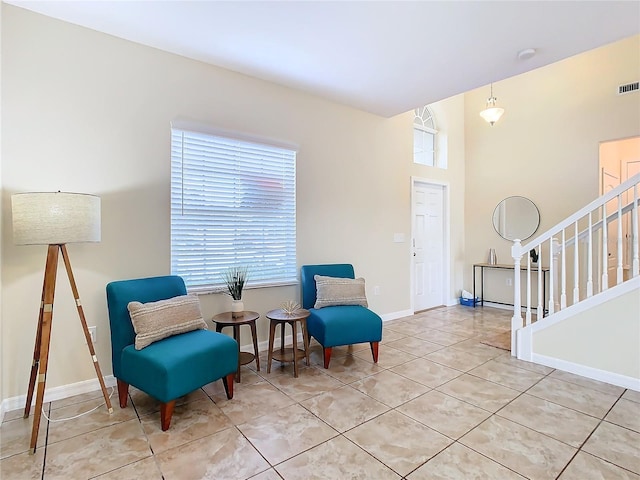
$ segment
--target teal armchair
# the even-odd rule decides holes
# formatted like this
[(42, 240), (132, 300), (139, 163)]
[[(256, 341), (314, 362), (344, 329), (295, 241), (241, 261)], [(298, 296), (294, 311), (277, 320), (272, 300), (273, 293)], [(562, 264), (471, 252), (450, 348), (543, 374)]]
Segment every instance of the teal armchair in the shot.
[(207, 330), (196, 330), (162, 339), (138, 351), (134, 346), (135, 333), (127, 306), (132, 300), (144, 303), (167, 299), (187, 294), (184, 282), (178, 275), (110, 282), (106, 288), (112, 345), (112, 359), (113, 373), (117, 380), (120, 408), (126, 408), (130, 384), (160, 401), (161, 427), (163, 431), (169, 429), (176, 399), (221, 378), (229, 399), (233, 398), (233, 381), (238, 365), (238, 346), (235, 340), (225, 335)]
[(318, 309), (314, 308), (316, 301), (316, 288), (315, 275), (355, 279), (353, 266), (349, 264), (327, 264), (325, 265), (306, 265), (301, 267), (302, 307), (309, 310), (310, 314), (307, 320), (307, 329), (308, 335), (314, 337), (323, 347), (324, 368), (328, 368), (330, 362), (332, 347), (360, 343), (370, 343), (373, 359), (376, 364), (378, 360), (379, 343), (382, 338), (382, 320), (378, 315), (364, 306), (354, 305), (344, 305), (328, 306)]

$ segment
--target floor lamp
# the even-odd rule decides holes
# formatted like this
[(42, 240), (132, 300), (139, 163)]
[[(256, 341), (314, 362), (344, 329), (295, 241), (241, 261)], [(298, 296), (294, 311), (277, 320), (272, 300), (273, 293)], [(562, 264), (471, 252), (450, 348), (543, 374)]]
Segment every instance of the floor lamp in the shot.
[(57, 193), (24, 193), (12, 195), (12, 209), (14, 244), (19, 245), (48, 245), (48, 248), (32, 365), (24, 413), (24, 417), (28, 418), (37, 379), (37, 391), (30, 447), (30, 453), (35, 453), (46, 381), (53, 313), (53, 308), (59, 253), (61, 252), (88, 347), (109, 413), (113, 411), (100, 369), (79, 297), (66, 247), (66, 243), (89, 242), (99, 242), (101, 233), (100, 214), (100, 198), (92, 195), (58, 192)]

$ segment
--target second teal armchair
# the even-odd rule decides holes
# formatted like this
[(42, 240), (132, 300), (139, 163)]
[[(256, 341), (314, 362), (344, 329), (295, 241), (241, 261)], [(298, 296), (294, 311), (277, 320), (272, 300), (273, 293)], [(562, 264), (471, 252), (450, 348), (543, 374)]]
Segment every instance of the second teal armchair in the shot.
[(309, 310), (310, 315), (307, 319), (307, 328), (308, 334), (316, 339), (323, 347), (324, 368), (328, 368), (332, 351), (332, 347), (366, 342), (370, 344), (374, 362), (377, 363), (378, 359), (379, 342), (382, 338), (382, 320), (378, 315), (366, 307), (358, 305), (339, 305), (314, 308), (317, 297), (315, 275), (353, 279), (355, 278), (353, 266), (349, 264), (327, 264), (323, 265), (306, 265), (301, 268), (302, 307)]

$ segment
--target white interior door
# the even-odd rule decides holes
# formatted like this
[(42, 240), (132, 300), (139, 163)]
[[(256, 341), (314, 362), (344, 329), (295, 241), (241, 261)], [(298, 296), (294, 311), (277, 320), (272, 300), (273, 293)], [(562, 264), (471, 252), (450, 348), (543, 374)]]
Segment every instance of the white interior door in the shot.
[[(640, 136), (626, 139), (602, 143), (600, 147), (600, 160), (601, 182), (600, 193), (605, 194), (640, 171)], [(608, 257), (607, 262), (608, 286), (612, 287), (617, 284), (618, 249), (617, 245), (618, 233), (616, 222), (611, 222), (607, 230), (608, 239), (607, 246)], [(622, 226), (623, 243), (622, 258), (624, 280), (628, 279), (630, 275), (631, 246), (630, 237), (630, 214)], [(618, 202), (616, 198), (606, 204), (606, 214), (610, 215), (618, 210)], [(624, 205), (632, 201), (632, 197), (626, 196), (622, 200)]]
[(419, 311), (443, 305), (445, 288), (444, 275), (445, 230), (444, 225), (444, 187), (440, 185), (414, 182), (412, 196), (413, 208), (413, 297), (414, 311)]

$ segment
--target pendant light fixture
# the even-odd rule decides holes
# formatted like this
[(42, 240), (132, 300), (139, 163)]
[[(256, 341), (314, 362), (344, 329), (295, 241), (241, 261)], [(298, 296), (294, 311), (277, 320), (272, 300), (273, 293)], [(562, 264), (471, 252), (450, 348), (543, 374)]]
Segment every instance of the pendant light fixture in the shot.
[(504, 109), (496, 106), (497, 98), (493, 96), (493, 92), (492, 83), (491, 84), (491, 96), (487, 100), (486, 108), (480, 112), (480, 116), (492, 126), (500, 119), (504, 112)]

